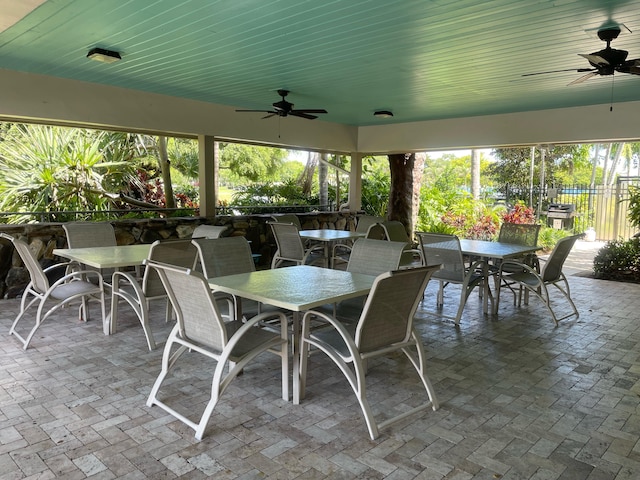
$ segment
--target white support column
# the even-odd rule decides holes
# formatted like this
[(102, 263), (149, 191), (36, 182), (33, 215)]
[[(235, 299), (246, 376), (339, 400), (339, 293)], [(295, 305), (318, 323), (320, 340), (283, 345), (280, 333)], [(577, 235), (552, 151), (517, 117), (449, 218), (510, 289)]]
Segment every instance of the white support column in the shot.
[(351, 166), (349, 180), (349, 186), (348, 203), (347, 208), (352, 211), (359, 211), (362, 207), (361, 203), (362, 195), (362, 153), (358, 152), (351, 152)]
[(215, 208), (217, 203), (217, 179), (215, 175), (215, 165), (218, 160), (216, 156), (217, 151), (215, 143), (215, 137), (206, 135), (198, 135), (199, 153), (199, 185), (200, 207), (200, 216), (207, 217), (214, 217), (216, 212)]

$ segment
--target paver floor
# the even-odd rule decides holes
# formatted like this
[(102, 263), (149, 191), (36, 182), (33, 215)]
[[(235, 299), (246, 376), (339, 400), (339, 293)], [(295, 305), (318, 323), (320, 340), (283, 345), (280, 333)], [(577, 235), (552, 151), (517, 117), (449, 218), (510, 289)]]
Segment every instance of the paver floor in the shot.
[[(43, 325), (26, 352), (7, 332), (18, 308), (18, 300), (0, 301), (0, 479), (97, 478), (334, 479), (640, 479), (640, 286), (570, 276), (571, 287), (581, 316), (555, 327), (540, 302), (532, 298), (529, 306), (517, 308), (506, 295), (498, 316), (483, 316), (477, 293), (471, 295), (459, 329), (440, 315), (451, 315), (457, 305), (457, 287), (449, 287), (443, 312), (435, 311), (435, 284), (430, 285), (416, 318), (427, 350), (429, 374), (442, 405), (436, 412), (429, 410), (382, 431), (377, 441), (370, 441), (358, 404), (340, 372), (323, 355), (312, 355), (306, 398), (297, 406), (280, 399), (278, 361), (274, 355), (261, 355), (229, 388), (214, 411), (203, 441), (197, 441), (190, 429), (158, 408), (144, 405), (160, 366), (162, 346), (149, 353), (142, 330), (132, 314), (121, 306), (121, 322), (116, 335), (103, 336), (96, 312), (89, 323), (78, 323), (76, 308), (66, 309)], [(402, 357), (372, 360), (368, 375), (370, 399), (379, 415), (420, 402), (425, 397)], [(165, 392), (165, 399), (184, 412), (198, 417), (209, 396), (211, 368), (196, 355), (188, 355)], [(171, 326), (164, 323), (162, 306), (157, 306), (153, 328), (158, 340), (165, 339)]]

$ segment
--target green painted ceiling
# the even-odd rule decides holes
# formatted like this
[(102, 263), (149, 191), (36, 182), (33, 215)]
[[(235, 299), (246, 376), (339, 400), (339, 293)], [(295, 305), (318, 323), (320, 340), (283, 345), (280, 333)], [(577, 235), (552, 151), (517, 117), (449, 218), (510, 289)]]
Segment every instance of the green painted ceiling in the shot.
[[(325, 108), (329, 113), (321, 117), (326, 121), (355, 125), (426, 120), (607, 103), (625, 101), (640, 100), (640, 75), (617, 74), (613, 77), (595, 77), (576, 85), (566, 85), (583, 74), (571, 71), (523, 78), (526, 73), (560, 69), (589, 67), (588, 61), (577, 54), (595, 52), (606, 46), (595, 34), (599, 26), (622, 23), (626, 27), (612, 47), (629, 51), (629, 59), (640, 58), (640, 1), (558, 0), (554, 1), (394, 0), (48, 0), (0, 33), (0, 68), (106, 84), (243, 108), (265, 109), (278, 99), (276, 89), (287, 88), (295, 108)], [(121, 52), (123, 60), (109, 65), (86, 59), (87, 50), (96, 46)], [(376, 109), (393, 110), (394, 118), (381, 120), (372, 116)], [(257, 113), (236, 113), (240, 115), (261, 115)]]

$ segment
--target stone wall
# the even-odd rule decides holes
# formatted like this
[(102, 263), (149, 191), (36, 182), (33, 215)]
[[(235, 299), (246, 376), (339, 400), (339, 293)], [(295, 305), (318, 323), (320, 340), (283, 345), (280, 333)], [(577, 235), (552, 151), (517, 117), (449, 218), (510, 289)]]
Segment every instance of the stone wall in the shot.
[[(275, 249), (275, 243), (267, 223), (272, 217), (268, 215), (249, 215), (245, 216), (216, 216), (215, 218), (189, 217), (180, 218), (124, 220), (112, 221), (119, 245), (140, 244), (150, 244), (157, 240), (181, 239), (190, 238), (195, 227), (202, 224), (230, 226), (222, 236), (241, 235), (251, 242), (252, 252), (262, 254), (257, 268), (268, 268)], [(66, 260), (53, 256), (53, 249), (66, 247), (66, 237), (61, 223), (36, 223), (19, 225), (0, 225), (0, 231), (27, 241), (44, 267)], [(29, 275), (9, 241), (0, 238), (0, 298), (12, 298), (20, 295), (29, 281)], [(321, 213), (297, 213), (303, 229), (327, 229), (354, 230), (356, 217), (352, 212), (323, 212)]]

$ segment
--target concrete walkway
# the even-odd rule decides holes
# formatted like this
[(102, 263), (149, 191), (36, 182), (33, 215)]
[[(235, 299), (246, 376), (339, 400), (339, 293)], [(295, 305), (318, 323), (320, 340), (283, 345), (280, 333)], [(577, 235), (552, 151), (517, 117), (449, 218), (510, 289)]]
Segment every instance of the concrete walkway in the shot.
[(598, 241), (590, 242), (583, 240), (577, 240), (564, 265), (564, 270), (567, 275), (592, 276), (593, 272), (593, 259), (599, 250), (607, 243)]

